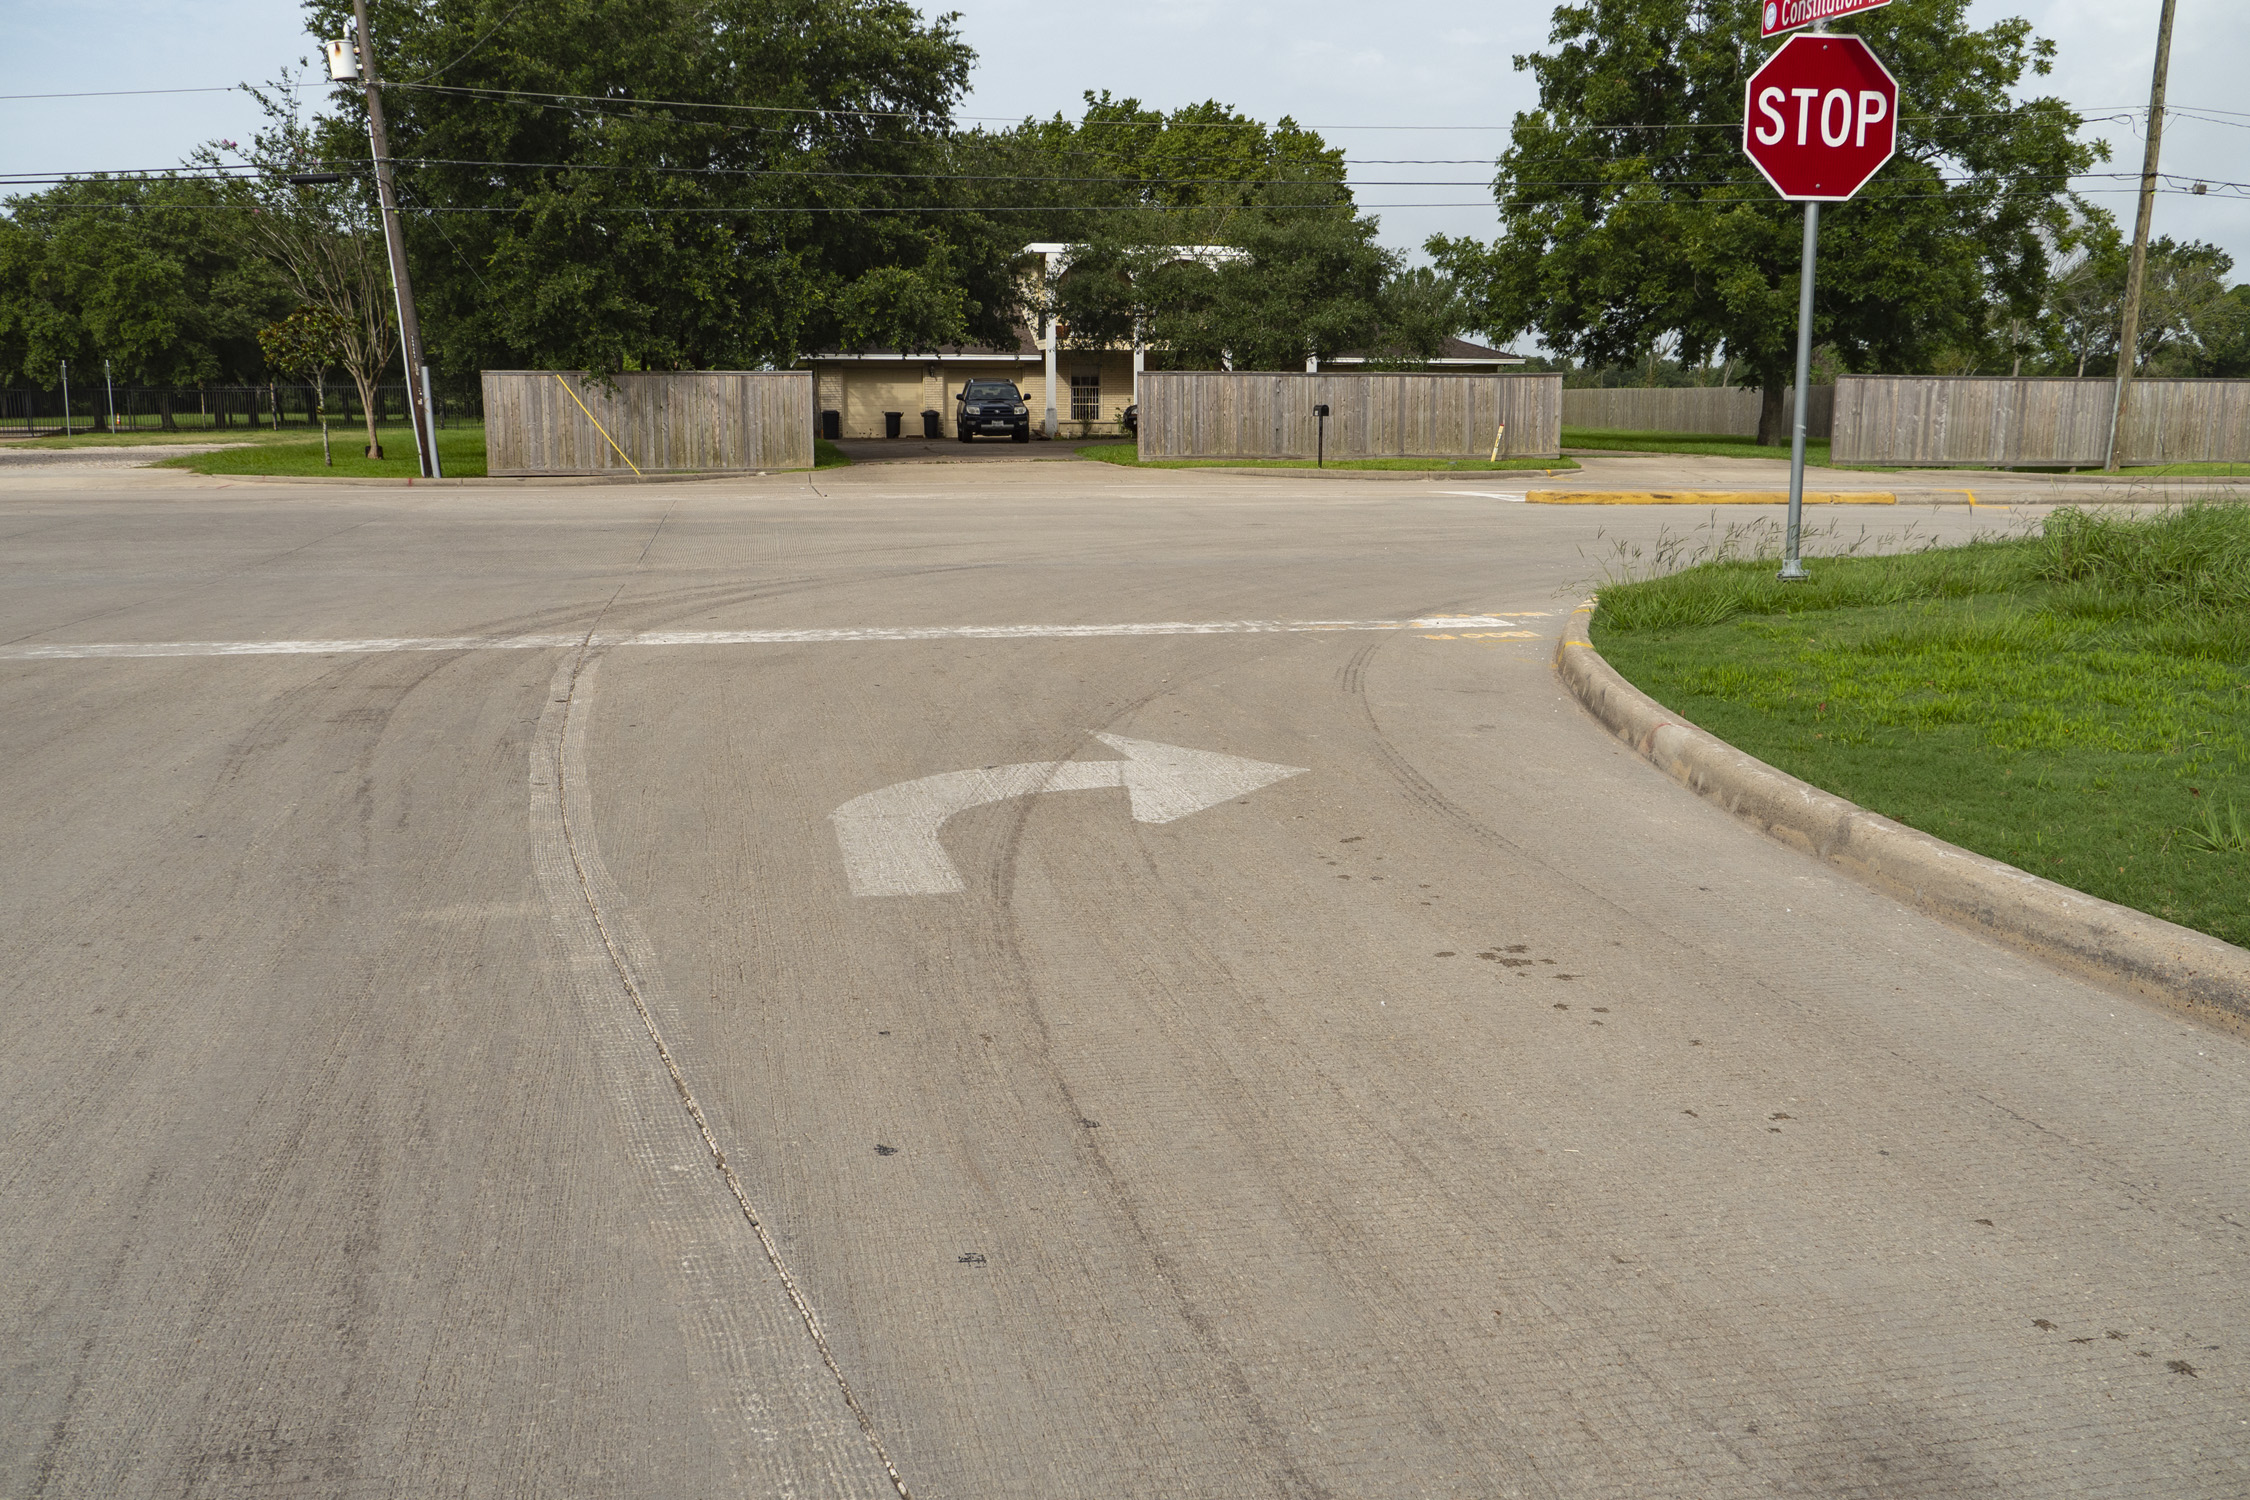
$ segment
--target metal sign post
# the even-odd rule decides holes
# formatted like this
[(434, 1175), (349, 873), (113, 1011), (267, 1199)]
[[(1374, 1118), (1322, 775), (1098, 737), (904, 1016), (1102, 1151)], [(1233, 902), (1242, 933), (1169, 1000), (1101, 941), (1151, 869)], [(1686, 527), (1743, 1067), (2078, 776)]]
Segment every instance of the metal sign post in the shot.
[[(1809, 577), (1801, 561), (1802, 512), (1820, 204), (1850, 200), (1896, 151), (1897, 83), (1861, 39), (1816, 31), (1790, 38), (1751, 77), (1745, 91), (1744, 150), (1783, 199), (1805, 203), (1789, 495), (1780, 580), (1801, 582)], [(1817, 9), (1822, 15), (1838, 12), (1839, 5), (1806, 0), (1786, 13)]]
[(1809, 577), (1801, 562), (1801, 519), (1811, 363), (1815, 277), (1820, 203), (1813, 201), (1805, 204), (1801, 266), (1791, 463), (1782, 566), (1777, 576), (1784, 581), (1807, 581)]

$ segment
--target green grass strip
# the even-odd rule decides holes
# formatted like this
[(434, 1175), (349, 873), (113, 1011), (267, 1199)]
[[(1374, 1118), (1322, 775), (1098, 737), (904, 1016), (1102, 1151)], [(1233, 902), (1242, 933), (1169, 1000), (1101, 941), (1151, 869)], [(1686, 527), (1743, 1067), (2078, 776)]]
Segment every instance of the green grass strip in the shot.
[[(365, 427), (332, 427), (333, 466), (326, 463), (319, 437), (306, 440), (299, 433), (293, 441), (265, 442), (160, 460), (151, 467), (176, 468), (207, 475), (278, 475), (318, 478), (414, 477), (420, 473), (411, 427), (402, 425), (377, 429), (385, 457), (377, 461), (364, 457)], [(439, 463), (446, 477), (483, 477), (487, 474), (484, 430), (481, 424), (440, 428), (437, 433)], [(224, 434), (213, 434), (214, 440), (225, 440)]]
[[(2141, 520), (2060, 510), (2034, 535), (1891, 555), (1812, 558), (1810, 585), (1779, 585), (1770, 557), (1735, 556), (1605, 585), (1592, 627), (1597, 647), (1624, 676), (1685, 718), (1790, 774), (1933, 835), (2084, 891), (2250, 947), (2250, 852), (2241, 833), (2250, 816), (2250, 505), (2202, 503)], [(1665, 563), (1694, 561), (1675, 549)]]

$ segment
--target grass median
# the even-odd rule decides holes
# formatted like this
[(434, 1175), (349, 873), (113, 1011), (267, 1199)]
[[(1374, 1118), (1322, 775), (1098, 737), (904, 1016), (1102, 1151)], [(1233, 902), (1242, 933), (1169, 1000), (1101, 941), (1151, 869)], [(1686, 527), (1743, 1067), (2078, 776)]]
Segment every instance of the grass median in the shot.
[(1084, 444), (1075, 451), (1082, 458), (1123, 466), (1156, 469), (1223, 468), (1365, 470), (1421, 472), (1559, 472), (1578, 469), (1579, 465), (1567, 458), (1514, 458), (1495, 461), (1426, 458), (1330, 459), (1318, 464), (1313, 460), (1263, 459), (1161, 460), (1143, 461), (1133, 443)]
[[(420, 473), (411, 426), (402, 424), (377, 428), (385, 458), (373, 461), (364, 456), (365, 426), (331, 428), (333, 465), (327, 464), (319, 436), (278, 439), (269, 434), (252, 443), (157, 461), (150, 467), (177, 468), (208, 475), (282, 475), (315, 478), (413, 477)], [(484, 431), (481, 423), (439, 428), (436, 436), (440, 466), (446, 477), (481, 477), (487, 474)], [(227, 441), (224, 436), (216, 435), (208, 440)]]
[(1593, 641), (1618, 672), (1686, 719), (1799, 778), (1938, 837), (2105, 899), (2250, 947), (2250, 505), (2198, 504), (2140, 519), (2056, 511), (2039, 532), (1950, 547), (1808, 560), (1813, 582), (1786, 586), (1773, 579), (1769, 528), (1736, 527), (1699, 545), (1665, 547), (1615, 570), (1650, 574), (1605, 585), (1593, 623)]

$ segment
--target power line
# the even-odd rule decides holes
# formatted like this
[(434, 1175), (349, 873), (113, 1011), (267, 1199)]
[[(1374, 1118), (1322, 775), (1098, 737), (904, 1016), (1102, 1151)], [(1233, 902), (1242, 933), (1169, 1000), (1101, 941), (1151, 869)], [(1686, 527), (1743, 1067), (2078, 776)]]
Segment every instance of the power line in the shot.
[(206, 87), (93, 91), (0, 95), (0, 101), (43, 100), (81, 98), (124, 97), (208, 93), (233, 93), (245, 85), (230, 85), (223, 87)]

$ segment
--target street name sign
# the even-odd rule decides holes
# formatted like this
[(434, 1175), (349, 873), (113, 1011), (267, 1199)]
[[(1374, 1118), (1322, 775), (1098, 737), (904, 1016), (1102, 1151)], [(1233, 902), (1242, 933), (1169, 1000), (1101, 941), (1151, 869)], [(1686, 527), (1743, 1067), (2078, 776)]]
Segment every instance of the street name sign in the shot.
[(1814, 33), (1792, 36), (1753, 74), (1746, 87), (1743, 149), (1785, 200), (1840, 203), (1853, 197), (1895, 152), (1899, 90), (1896, 81), (1864, 41), (1851, 35)]
[(1892, 0), (1766, 0), (1762, 12), (1762, 36), (1769, 38), (1783, 32), (1888, 5)]

